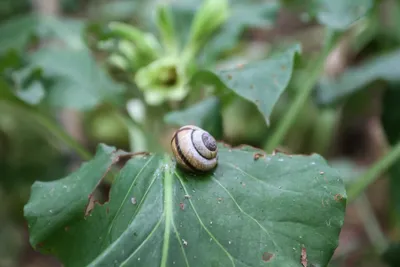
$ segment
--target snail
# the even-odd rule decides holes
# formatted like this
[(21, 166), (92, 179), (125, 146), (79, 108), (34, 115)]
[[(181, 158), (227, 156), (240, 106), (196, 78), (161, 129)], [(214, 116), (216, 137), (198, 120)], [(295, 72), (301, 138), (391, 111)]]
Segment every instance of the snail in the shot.
[(171, 143), (172, 151), (176, 159), (178, 166), (188, 171), (197, 172), (206, 172), (212, 170), (217, 164), (218, 157), (217, 155), (218, 149), (216, 140), (206, 131), (196, 126), (190, 125), (182, 127), (175, 132), (172, 138)]

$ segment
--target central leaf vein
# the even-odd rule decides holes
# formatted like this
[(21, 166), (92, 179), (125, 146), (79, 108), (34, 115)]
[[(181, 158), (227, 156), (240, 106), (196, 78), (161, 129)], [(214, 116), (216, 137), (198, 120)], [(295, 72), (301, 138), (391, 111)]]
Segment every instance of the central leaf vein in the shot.
[[(165, 226), (162, 255), (160, 266), (165, 267), (167, 263), (169, 247), (169, 243), (171, 227), (173, 208), (172, 197), (173, 191), (172, 187), (173, 183), (173, 177), (168, 167), (164, 172), (164, 208), (165, 222)], [(169, 159), (166, 157), (165, 161)], [(168, 166), (168, 163), (165, 165)]]

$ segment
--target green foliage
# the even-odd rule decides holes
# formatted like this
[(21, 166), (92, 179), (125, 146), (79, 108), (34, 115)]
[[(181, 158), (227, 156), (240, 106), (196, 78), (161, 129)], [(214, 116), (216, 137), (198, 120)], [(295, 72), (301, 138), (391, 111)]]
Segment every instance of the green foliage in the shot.
[[(383, 126), (392, 147), (385, 157), (363, 172), (343, 172), (340, 166), (329, 163), (332, 147), (339, 147), (340, 127), (349, 111), (342, 113), (339, 100), (361, 99), (355, 92), (363, 92), (374, 82), (384, 80), (377, 87), (384, 87), (398, 81), (398, 25), (399, 3), (391, 3), (387, 25), (380, 17), (380, 1), (369, 0), (249, 1), (177, 1), (162, 5), (153, 1), (88, 1), (88, 9), (75, 0), (64, 0), (62, 14), (74, 18), (46, 17), (36, 13), (21, 15), (24, 9), (18, 6), (18, 14), (0, 24), (0, 95), (0, 167), (6, 178), (0, 185), (11, 192), (19, 182), (25, 189), (33, 183), (29, 202), (24, 194), (24, 215), (28, 222), (30, 243), (38, 251), (56, 256), (66, 266), (266, 266), (327, 266), (337, 246), (348, 197), (352, 201), (382, 173), (391, 168), (392, 195), (396, 194), (398, 187), (394, 179), (400, 156), (400, 146), (398, 142), (397, 91), (391, 87), (383, 101)], [(220, 141), (264, 147), (268, 153), (248, 146), (233, 149), (220, 142), (217, 168), (209, 174), (189, 174), (181, 171), (168, 153), (173, 129), (189, 124), (204, 128)], [(342, 40), (349, 41), (356, 63), (334, 78), (322, 75), (330, 53)], [(82, 145), (59, 127), (57, 118), (71, 108), (85, 118), (80, 134), (89, 139)], [(317, 34), (291, 35), (295, 25), (286, 28), (284, 7), (297, 7), (303, 12), (301, 19), (313, 20)], [(64, 144), (87, 162), (66, 176)], [(124, 147), (128, 152), (114, 148), (110, 144)], [(294, 152), (313, 155), (290, 155)], [(347, 192), (341, 178), (346, 180)]]
[(287, 86), (290, 80), (293, 68), (295, 56), (300, 50), (300, 47), (297, 45), (288, 49), (284, 52), (267, 59), (257, 62), (252, 62), (244, 65), (240, 64), (234, 68), (218, 71), (214, 73), (207, 72), (209, 73), (200, 72), (196, 79), (202, 79), (206, 75), (210, 76), (211, 75), (214, 80), (214, 84), (220, 84), (236, 93), (238, 95), (254, 103), (262, 114), (263, 114), (267, 122), (274, 106), (280, 96)]
[(66, 107), (83, 110), (91, 109), (101, 103), (109, 103), (118, 104), (123, 88), (108, 77), (104, 70), (97, 65), (95, 60), (88, 49), (75, 50), (69, 50), (54, 48), (44, 48), (32, 54), (31, 60), (33, 66), (40, 67), (47, 77), (46, 78), (55, 80), (50, 87), (45, 100), (53, 107)]
[(341, 75), (337, 78), (323, 78), (320, 82), (317, 93), (318, 93), (317, 97), (319, 102), (325, 104), (333, 102), (364, 88), (373, 82), (378, 80), (382, 80), (390, 82), (394, 82), (399, 81), (400, 74), (400, 70), (397, 66), (400, 59), (400, 51), (397, 50), (392, 52), (377, 56), (374, 58), (364, 62), (362, 65), (349, 68)]
[(132, 157), (115, 178), (108, 202), (103, 205), (95, 204), (89, 215), (83, 211), (90, 205), (90, 199), (96, 186), (115, 162), (126, 154), (101, 144), (94, 158), (69, 176), (54, 182), (37, 182), (33, 185), (31, 198), (24, 211), (29, 223), (31, 244), (41, 250), (50, 252), (60, 258), (68, 266), (82, 265), (87, 266), (110, 265), (115, 264), (131, 266), (185, 266), (244, 265), (263, 266), (268, 262), (272, 266), (298, 266), (304, 248), (310, 263), (323, 266), (327, 264), (337, 244), (338, 234), (343, 223), (346, 194), (342, 183), (336, 171), (330, 168), (320, 156), (289, 156), (282, 154), (270, 156), (252, 148), (230, 149), (219, 145), (220, 162), (212, 174), (194, 176), (180, 171), (169, 157), (159, 154)]

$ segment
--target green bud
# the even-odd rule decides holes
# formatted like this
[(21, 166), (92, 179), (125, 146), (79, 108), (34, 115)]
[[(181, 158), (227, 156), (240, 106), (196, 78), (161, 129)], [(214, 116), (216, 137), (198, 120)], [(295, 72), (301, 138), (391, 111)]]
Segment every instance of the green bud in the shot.
[(190, 60), (197, 55), (200, 50), (212, 36), (213, 33), (225, 22), (229, 15), (229, 7), (228, 0), (205, 0), (204, 3), (200, 9), (196, 14), (191, 26), (190, 37), (188, 43), (185, 48), (184, 52), (184, 56), (185, 60)]
[(186, 97), (189, 88), (185, 87), (186, 79), (186, 75), (184, 66), (180, 62), (179, 58), (173, 57), (165, 57), (154, 61), (146, 67), (139, 69), (135, 76), (135, 81), (139, 89), (143, 91), (146, 103), (150, 105), (159, 105), (168, 100), (179, 101)]
[(173, 54), (177, 53), (177, 49), (178, 49), (177, 45), (176, 36), (175, 32), (173, 19), (171, 15), (170, 11), (167, 6), (162, 5), (158, 5), (157, 7), (156, 20), (157, 25), (160, 32), (160, 33), (165, 50), (170, 53)]
[(118, 37), (131, 42), (136, 48), (137, 55), (146, 60), (146, 63), (150, 62), (154, 60), (160, 56), (161, 50), (160, 45), (155, 37), (151, 34), (145, 33), (134, 27), (128, 24), (123, 23), (119, 22), (110, 22), (109, 27), (113, 36)]
[(111, 65), (115, 67), (119, 68), (126, 71), (127, 70), (129, 69), (129, 64), (127, 60), (127, 59), (120, 55), (116, 54), (112, 54), (107, 58), (107, 62)]

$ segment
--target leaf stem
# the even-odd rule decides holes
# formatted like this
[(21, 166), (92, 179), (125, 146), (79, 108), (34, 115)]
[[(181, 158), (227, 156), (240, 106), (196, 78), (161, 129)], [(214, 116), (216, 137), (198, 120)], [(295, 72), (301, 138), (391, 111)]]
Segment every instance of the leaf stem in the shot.
[(284, 139), (310, 95), (324, 68), (325, 61), (334, 46), (340, 35), (328, 28), (327, 31), (328, 36), (326, 41), (325, 46), (320, 53), (315, 63), (307, 76), (298, 92), (294, 101), (287, 112), (281, 120), (271, 137), (266, 144), (265, 149), (267, 152), (271, 152), (279, 146)]
[(364, 225), (365, 231), (369, 238), (371, 243), (375, 248), (378, 253), (381, 254), (386, 250), (388, 246), (388, 242), (383, 232), (382, 231), (378, 221), (373, 211), (370, 203), (366, 195), (363, 192), (360, 197), (356, 201), (357, 208), (357, 212), (359, 215)]
[(92, 158), (92, 154), (88, 151), (77, 141), (68, 134), (59, 126), (52, 120), (43, 114), (38, 110), (29, 106), (23, 104), (13, 103), (9, 101), (2, 101), (3, 104), (7, 106), (15, 112), (21, 113), (21, 115), (29, 117), (29, 116), (41, 126), (44, 128), (57, 138), (63, 142), (69, 147), (73, 150), (84, 160), (89, 160)]
[(384, 172), (392, 165), (396, 162), (400, 160), (400, 141), (380, 160), (377, 162), (363, 174), (348, 188), (347, 193), (348, 197), (348, 201), (352, 201), (357, 198), (360, 194)]
[(39, 112), (34, 112), (36, 113), (31, 114), (33, 118), (50, 132), (57, 138), (62, 141), (69, 147), (73, 150), (84, 160), (90, 160), (93, 156), (90, 152), (85, 149), (82, 145), (68, 134), (59, 126), (53, 121), (41, 113)]

